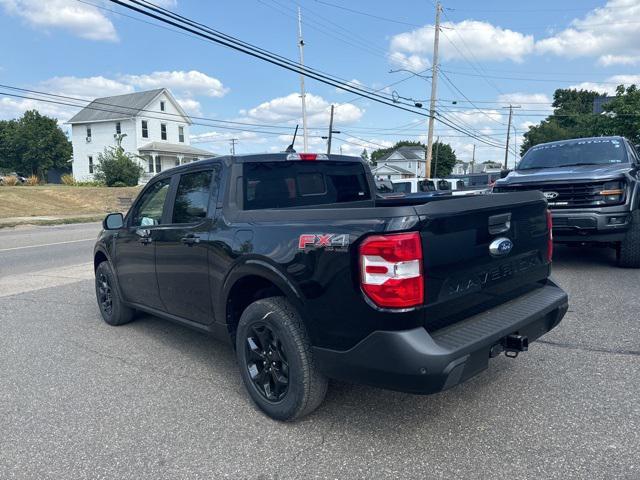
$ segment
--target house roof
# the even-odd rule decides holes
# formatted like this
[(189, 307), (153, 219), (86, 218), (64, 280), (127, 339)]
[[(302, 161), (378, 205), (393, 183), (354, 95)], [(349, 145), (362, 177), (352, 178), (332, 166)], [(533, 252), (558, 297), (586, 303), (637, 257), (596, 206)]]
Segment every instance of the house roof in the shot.
[(373, 174), (377, 174), (381, 170), (384, 168), (395, 172), (399, 174), (412, 175), (416, 174), (415, 173), (394, 165), (385, 164), (383, 165), (379, 165), (375, 167), (372, 171)]
[(390, 161), (403, 161), (401, 160), (390, 159), (391, 156), (396, 153), (400, 154), (403, 158), (403, 160), (419, 160), (424, 159), (425, 148), (421, 146), (402, 146), (385, 155), (377, 161), (379, 162)]
[(139, 148), (139, 152), (151, 152), (160, 154), (165, 153), (176, 155), (205, 156), (210, 157), (216, 156), (209, 151), (182, 144), (175, 144), (163, 142), (152, 142)]
[(99, 98), (95, 99), (70, 119), (67, 123), (71, 124), (78, 123), (90, 123), (95, 122), (126, 119), (134, 117), (144, 110), (156, 97), (165, 92), (172, 102), (174, 102), (179, 111), (190, 122), (189, 118), (167, 89), (163, 88), (121, 95)]

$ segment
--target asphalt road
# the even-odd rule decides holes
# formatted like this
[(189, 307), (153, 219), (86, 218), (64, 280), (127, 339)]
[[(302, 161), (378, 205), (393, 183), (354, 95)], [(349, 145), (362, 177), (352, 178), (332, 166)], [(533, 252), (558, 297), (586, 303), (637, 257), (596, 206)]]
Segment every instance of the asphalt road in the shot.
[(309, 478), (577, 478), (640, 479), (640, 271), (617, 269), (608, 250), (557, 248), (554, 277), (570, 294), (571, 308), (561, 325), (516, 359), (495, 358), (487, 371), (460, 386), (438, 395), (422, 397), (333, 382), (323, 407), (297, 424), (273, 423), (253, 407), (243, 389), (231, 349), (200, 334), (150, 316), (123, 327), (109, 327), (101, 321), (95, 302), (85, 243), (31, 248), (27, 256), (7, 245), (37, 245), (94, 236), (96, 225), (0, 232), (0, 264), (15, 269), (26, 257), (28, 276), (38, 276), (39, 260), (52, 286), (37, 281), (19, 289), (17, 273), (7, 274), (0, 288), (0, 478), (74, 478), (155, 479), (208, 478), (294, 479)]

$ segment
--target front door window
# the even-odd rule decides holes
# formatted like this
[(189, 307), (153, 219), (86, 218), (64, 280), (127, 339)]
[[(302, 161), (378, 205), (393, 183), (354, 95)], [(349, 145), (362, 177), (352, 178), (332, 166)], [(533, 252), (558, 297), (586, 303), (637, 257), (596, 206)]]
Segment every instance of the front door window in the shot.
[(156, 182), (146, 190), (142, 197), (136, 206), (132, 216), (131, 226), (151, 226), (160, 224), (162, 222), (163, 210), (167, 194), (169, 190), (170, 183), (170, 179), (168, 178)]

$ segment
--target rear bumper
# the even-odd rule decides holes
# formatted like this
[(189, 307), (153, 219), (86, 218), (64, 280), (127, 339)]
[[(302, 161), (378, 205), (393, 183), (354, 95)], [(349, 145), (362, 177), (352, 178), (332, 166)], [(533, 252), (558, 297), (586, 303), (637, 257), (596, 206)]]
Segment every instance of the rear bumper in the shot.
[(618, 206), (589, 211), (579, 210), (552, 210), (554, 240), (558, 242), (601, 242), (605, 243), (622, 241), (629, 227), (631, 219), (631, 212), (626, 208)]
[(400, 331), (375, 331), (348, 351), (338, 351), (314, 347), (314, 358), (321, 370), (331, 378), (406, 392), (424, 394), (436, 393), (457, 385), (487, 368), (492, 348), (508, 335), (515, 333), (526, 336), (532, 342), (558, 325), (568, 308), (567, 294), (550, 281), (547, 285), (490, 310), (469, 318), (430, 334), (423, 328)]

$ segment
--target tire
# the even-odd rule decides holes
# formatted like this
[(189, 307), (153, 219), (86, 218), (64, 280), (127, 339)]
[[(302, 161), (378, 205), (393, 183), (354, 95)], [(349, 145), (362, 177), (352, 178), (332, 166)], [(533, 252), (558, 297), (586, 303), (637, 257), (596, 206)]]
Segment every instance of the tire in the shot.
[(632, 219), (630, 227), (626, 234), (625, 238), (618, 247), (618, 266), (628, 268), (640, 268), (640, 210), (637, 210), (632, 213)]
[(117, 326), (128, 323), (133, 320), (135, 311), (124, 304), (115, 285), (115, 279), (113, 271), (109, 263), (106, 260), (98, 265), (95, 274), (95, 285), (97, 302), (103, 319), (108, 325)]
[(318, 371), (313, 360), (311, 346), (305, 327), (297, 311), (287, 300), (281, 297), (273, 297), (259, 300), (249, 305), (241, 315), (236, 334), (236, 353), (244, 384), (253, 402), (266, 414), (275, 420), (290, 421), (298, 419), (312, 412), (323, 402), (327, 389), (327, 378)]

